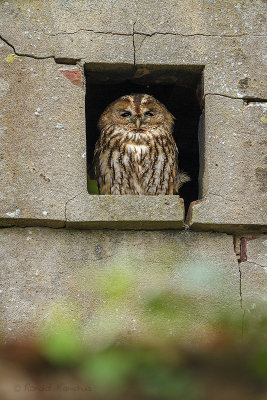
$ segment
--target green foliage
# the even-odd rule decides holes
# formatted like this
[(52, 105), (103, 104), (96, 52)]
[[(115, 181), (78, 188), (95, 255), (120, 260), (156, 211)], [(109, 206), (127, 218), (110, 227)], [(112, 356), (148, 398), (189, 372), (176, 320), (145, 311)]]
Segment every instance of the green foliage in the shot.
[(77, 313), (70, 311), (67, 304), (55, 304), (53, 308), (50, 311), (49, 319), (46, 321), (45, 325), (41, 327), (40, 337), (43, 352), (51, 361), (57, 365), (72, 365), (80, 362), (84, 349), (79, 330), (80, 330), (80, 323), (77, 319)]
[(261, 381), (266, 382), (267, 382), (267, 345), (265, 343), (261, 346), (254, 352), (249, 360), (249, 371), (257, 378)]
[(82, 352), (82, 348), (80, 340), (78, 338), (77, 332), (75, 332), (70, 329), (66, 329), (56, 333), (47, 338), (46, 342), (44, 346), (44, 352), (51, 361), (58, 365), (71, 365), (80, 362)]
[(127, 301), (128, 297), (131, 292), (133, 287), (136, 282), (136, 278), (134, 272), (130, 271), (126, 268), (114, 268), (104, 274), (99, 280), (96, 284), (98, 291), (103, 292), (105, 296), (106, 301), (111, 302), (115, 302), (119, 301), (120, 302)]
[(84, 363), (81, 368), (81, 374), (101, 393), (106, 394), (110, 393), (110, 397), (122, 392), (126, 387), (128, 378), (134, 373), (135, 367), (134, 357), (129, 352), (125, 353), (115, 348), (111, 348), (106, 351), (92, 354)]
[[(141, 348), (129, 346), (114, 346), (104, 351), (93, 353), (83, 364), (80, 371), (81, 375), (87, 379), (100, 394), (107, 395), (109, 399), (123, 394), (130, 382), (132, 382), (139, 392), (143, 393), (151, 398), (171, 400), (174, 399), (184, 399), (193, 400), (197, 399), (197, 387), (196, 383), (189, 373), (181, 368), (176, 371), (166, 358), (162, 356), (161, 351), (157, 352), (151, 348)], [(174, 367), (177, 368), (177, 363)]]
[(230, 377), (234, 381), (235, 389), (247, 384), (248, 391), (262, 390), (257, 387), (258, 381), (262, 387), (267, 377), (267, 350), (263, 336), (267, 323), (266, 317), (246, 321), (246, 337), (241, 341), (242, 321), (242, 311), (231, 304), (231, 296), (225, 295), (225, 303), (218, 299), (217, 293), (223, 284), (223, 278), (214, 282), (214, 274), (210, 266), (199, 265), (193, 269), (196, 273), (185, 272), (183, 285), (169, 284), (165, 281), (165, 273), (162, 269), (157, 276), (141, 276), (137, 267), (126, 262), (124, 266), (111, 266), (99, 272), (93, 288), (95, 307), (88, 325), (82, 324), (78, 317), (80, 313), (79, 307), (72, 304), (56, 304), (50, 311), (42, 332), (42, 352), (53, 363), (58, 366), (73, 366), (76, 373), (90, 384), (99, 398), (112, 399), (124, 399), (129, 391), (134, 394), (132, 398), (178, 400), (201, 400), (206, 387), (209, 383), (211, 372), (215, 378), (220, 392)]
[(192, 400), (199, 399), (196, 383), (187, 371), (176, 371), (166, 365), (156, 364), (151, 365), (147, 365), (140, 369), (138, 375), (140, 380), (139, 383), (142, 392), (146, 393), (150, 397), (154, 399), (179, 400), (187, 399), (188, 400)]
[(87, 184), (87, 189), (89, 194), (98, 194), (98, 187), (97, 182), (96, 180), (92, 180), (88, 179)]

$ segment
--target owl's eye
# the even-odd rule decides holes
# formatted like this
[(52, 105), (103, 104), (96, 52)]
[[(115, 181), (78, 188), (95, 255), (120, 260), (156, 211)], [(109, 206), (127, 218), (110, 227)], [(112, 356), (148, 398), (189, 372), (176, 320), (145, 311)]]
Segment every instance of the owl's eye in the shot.
[(150, 117), (154, 116), (154, 114), (152, 112), (148, 111), (144, 113), (145, 116), (149, 116)]
[(126, 117), (130, 116), (131, 114), (132, 113), (128, 111), (121, 114), (121, 116), (125, 118)]

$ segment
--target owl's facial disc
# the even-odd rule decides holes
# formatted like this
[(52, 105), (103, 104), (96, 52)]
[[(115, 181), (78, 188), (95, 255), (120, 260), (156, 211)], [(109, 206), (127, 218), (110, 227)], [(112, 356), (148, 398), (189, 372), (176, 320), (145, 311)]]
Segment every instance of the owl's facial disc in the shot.
[(127, 109), (123, 109), (122, 111), (121, 109), (119, 114), (123, 124), (127, 125), (128, 126), (130, 125), (132, 128), (133, 129), (137, 128), (139, 130), (142, 123), (142, 117), (141, 115), (137, 115), (136, 113), (131, 111)]
[(174, 118), (168, 111), (163, 104), (162, 104), (152, 96), (145, 94), (132, 94), (123, 96), (116, 100), (108, 106), (100, 117), (98, 125), (100, 131), (107, 126), (119, 126), (125, 130), (132, 132), (147, 132), (160, 127), (164, 125), (164, 129), (172, 130)]
[(153, 111), (148, 109), (140, 110), (139, 114), (134, 111), (127, 109), (123, 109), (119, 111), (119, 115), (121, 119), (123, 124), (129, 125), (130, 124), (132, 129), (143, 130), (144, 126), (145, 125), (153, 123), (157, 119), (153, 118), (158, 115), (157, 114), (153, 109)]

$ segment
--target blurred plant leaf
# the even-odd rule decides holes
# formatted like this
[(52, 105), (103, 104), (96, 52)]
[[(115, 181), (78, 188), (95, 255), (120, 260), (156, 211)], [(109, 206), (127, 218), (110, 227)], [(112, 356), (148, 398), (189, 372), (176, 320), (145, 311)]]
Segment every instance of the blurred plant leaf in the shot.
[(84, 349), (80, 334), (80, 323), (77, 312), (71, 310), (67, 304), (58, 303), (51, 308), (47, 319), (42, 327), (40, 336), (42, 351), (53, 363), (61, 365), (70, 365), (79, 362), (82, 356)]
[(109, 393), (112, 398), (111, 391), (112, 391), (113, 396), (121, 392), (127, 384), (127, 379), (135, 369), (135, 358), (131, 356), (131, 353), (127, 352), (122, 352), (115, 348), (111, 348), (106, 351), (93, 354), (88, 359), (83, 365), (80, 371), (83, 377), (87, 379), (89, 383), (95, 387), (97, 391), (104, 393)]
[(96, 180), (92, 180), (88, 179), (87, 184), (87, 189), (89, 194), (97, 194), (99, 193), (98, 188), (97, 182)]
[(261, 381), (267, 382), (267, 345), (265, 344), (253, 354), (249, 362), (250, 371), (252, 372), (254, 376), (258, 377)]
[(198, 399), (196, 387), (194, 381), (189, 374), (184, 371), (178, 370), (177, 371), (173, 370), (169, 367), (159, 364), (155, 364), (143, 366), (139, 371), (139, 383), (143, 391), (150, 397), (155, 399), (176, 400), (194, 400)]
[(110, 302), (117, 301), (122, 301), (131, 298), (134, 291), (136, 280), (134, 272), (122, 267), (118, 267), (110, 270), (105, 275), (100, 278), (96, 284), (97, 288), (105, 295), (106, 301)]

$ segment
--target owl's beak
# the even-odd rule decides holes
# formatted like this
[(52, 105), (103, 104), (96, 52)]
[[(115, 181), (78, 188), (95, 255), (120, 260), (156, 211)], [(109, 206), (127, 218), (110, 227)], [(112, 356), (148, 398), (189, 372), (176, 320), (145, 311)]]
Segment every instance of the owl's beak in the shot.
[(137, 118), (135, 121), (135, 122), (137, 129), (139, 129), (141, 124), (141, 120)]

